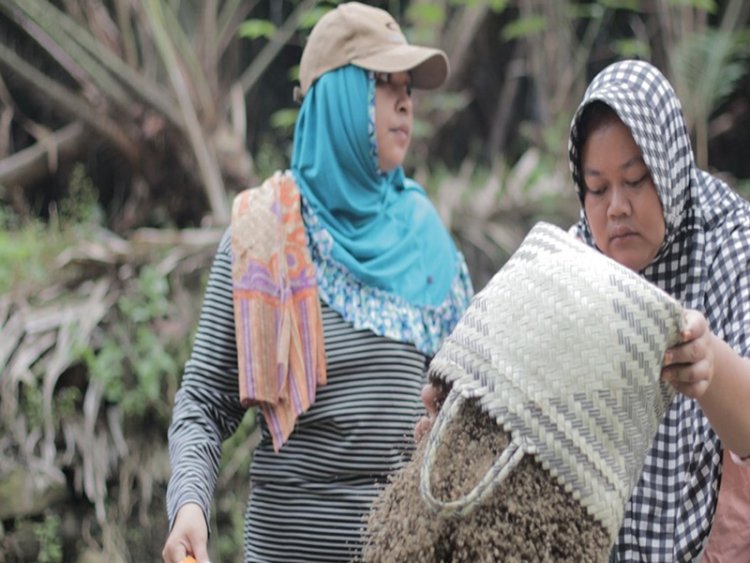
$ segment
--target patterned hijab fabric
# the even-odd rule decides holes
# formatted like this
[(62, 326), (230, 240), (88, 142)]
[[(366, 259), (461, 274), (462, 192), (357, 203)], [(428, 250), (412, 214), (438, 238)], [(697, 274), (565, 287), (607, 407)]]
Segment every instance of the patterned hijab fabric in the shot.
[[(662, 204), (666, 228), (665, 240), (655, 259), (640, 274), (680, 301), (685, 307), (699, 310), (706, 316), (712, 331), (742, 356), (750, 354), (750, 274), (750, 206), (721, 181), (696, 167), (680, 103), (669, 82), (655, 67), (643, 61), (623, 61), (609, 66), (594, 78), (573, 118), (569, 146), (570, 165), (582, 209), (576, 233), (591, 246), (596, 246), (583, 207), (585, 187), (579, 166), (581, 149), (578, 128), (584, 108), (596, 99), (610, 106), (628, 127), (651, 173)], [(721, 444), (695, 400), (678, 394), (663, 420), (647, 458), (641, 478), (634, 490), (628, 505), (616, 548), (620, 560), (678, 561), (693, 560), (699, 556), (709, 532), (716, 505), (718, 481), (721, 469)]]
[(373, 330), (377, 334), (413, 344), (426, 355), (433, 355), (443, 338), (453, 329), (473, 293), (465, 263), (423, 189), (414, 181), (406, 178), (401, 167), (386, 173), (379, 171), (374, 119), (375, 80), (372, 74), (351, 65), (328, 72), (319, 79), (304, 98), (296, 126), (291, 171), (303, 196), (303, 210), (321, 297), (355, 327)]
[(313, 263), (308, 250), (300, 206), (300, 194), (291, 176), (277, 173), (260, 187), (240, 192), (233, 202), (231, 231), (233, 256), (233, 304), (236, 330), (240, 399), (244, 407), (259, 406), (267, 423), (275, 451), (279, 451), (293, 430), (298, 416), (309, 408), (315, 399), (317, 386), (326, 384), (327, 377), (322, 321)]

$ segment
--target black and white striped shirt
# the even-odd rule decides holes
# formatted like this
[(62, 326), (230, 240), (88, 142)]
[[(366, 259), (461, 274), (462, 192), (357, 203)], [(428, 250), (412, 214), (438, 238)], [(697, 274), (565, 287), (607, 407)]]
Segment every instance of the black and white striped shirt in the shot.
[[(387, 339), (367, 330), (356, 330), (323, 302), (322, 309), (329, 382), (318, 390), (315, 404), (300, 417), (291, 438), (276, 455), (261, 416), (262, 440), (253, 455), (251, 470), (251, 494), (246, 514), (244, 539), (245, 561), (349, 561), (359, 554), (364, 515), (390, 473), (406, 464), (413, 450), (413, 427), (423, 411), (420, 395), (426, 369), (426, 357), (412, 345)], [(221, 443), (236, 430), (245, 412), (239, 401), (233, 308), (230, 239), (224, 236), (212, 266), (191, 359), (186, 364), (182, 385), (176, 396), (172, 423), (168, 434), (172, 472), (167, 495), (168, 512), (171, 524), (179, 507), (190, 501), (199, 503), (208, 519), (221, 453)]]

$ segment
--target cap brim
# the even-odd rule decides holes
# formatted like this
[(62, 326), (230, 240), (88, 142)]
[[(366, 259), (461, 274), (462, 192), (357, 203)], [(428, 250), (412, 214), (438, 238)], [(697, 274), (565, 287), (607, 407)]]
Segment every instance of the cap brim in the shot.
[(420, 89), (433, 89), (442, 85), (448, 76), (449, 68), (448, 59), (444, 52), (438, 49), (409, 45), (397, 45), (366, 57), (358, 57), (351, 60), (351, 64), (371, 71), (392, 73), (410, 71), (412, 78), (412, 87)]

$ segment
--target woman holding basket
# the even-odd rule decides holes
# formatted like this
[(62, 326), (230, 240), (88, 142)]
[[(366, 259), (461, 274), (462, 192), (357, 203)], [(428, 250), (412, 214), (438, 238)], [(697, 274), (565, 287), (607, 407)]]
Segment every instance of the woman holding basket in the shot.
[[(747, 530), (750, 526), (750, 315), (750, 205), (718, 179), (696, 167), (680, 103), (668, 80), (654, 66), (642, 61), (623, 61), (609, 66), (594, 78), (573, 118), (570, 135), (570, 165), (581, 207), (580, 219), (571, 231), (587, 244), (634, 271), (681, 302), (687, 312), (680, 344), (666, 351), (661, 376), (678, 391), (658, 429), (640, 477), (625, 508), (624, 519), (610, 559), (614, 561), (696, 561), (705, 555), (707, 561), (750, 561)], [(445, 390), (428, 384), (423, 390), (423, 401), (433, 417)], [(422, 418), (415, 432), (420, 437), (432, 423)], [(716, 533), (707, 552), (705, 547), (711, 533)], [(727, 542), (727, 536), (741, 539)]]

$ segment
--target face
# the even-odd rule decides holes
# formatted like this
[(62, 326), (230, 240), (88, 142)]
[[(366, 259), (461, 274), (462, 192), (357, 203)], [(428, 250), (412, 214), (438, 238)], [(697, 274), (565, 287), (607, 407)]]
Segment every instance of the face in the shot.
[(394, 169), (403, 164), (411, 139), (413, 120), (413, 112), (411, 96), (411, 78), (407, 72), (392, 73), (376, 73), (375, 115), (376, 137), (380, 170), (386, 172)]
[(581, 152), (581, 168), (585, 185), (584, 208), (597, 247), (606, 255), (632, 270), (639, 272), (646, 268), (657, 255), (665, 236), (665, 225), (661, 203), (654, 183), (640, 151), (629, 130), (619, 119), (612, 116), (593, 128)]

